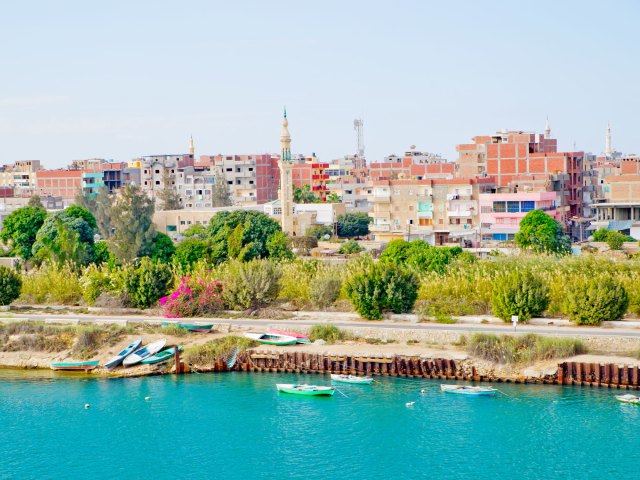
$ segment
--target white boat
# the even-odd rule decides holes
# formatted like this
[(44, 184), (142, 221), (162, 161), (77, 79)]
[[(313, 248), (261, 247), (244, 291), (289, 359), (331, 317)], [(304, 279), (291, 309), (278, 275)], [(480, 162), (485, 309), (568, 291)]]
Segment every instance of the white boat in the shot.
[(245, 337), (256, 341), (263, 344), (280, 346), (287, 345), (292, 345), (297, 343), (298, 339), (292, 336), (284, 335), (273, 333), (260, 333), (248, 332), (244, 333)]
[(450, 385), (442, 384), (440, 388), (442, 392), (448, 393), (452, 393), (468, 395), (494, 395), (499, 391), (494, 388), (490, 386), (479, 386), (457, 385)]
[(157, 353), (162, 350), (166, 343), (166, 339), (161, 339), (146, 346), (140, 349), (129, 355), (124, 359), (123, 364), (126, 367), (134, 365), (151, 356)]
[(341, 374), (331, 374), (331, 378), (332, 382), (336, 382), (345, 383), (355, 384), (368, 385), (372, 383), (373, 379), (372, 377), (364, 376), (360, 376)]
[(329, 386), (322, 386), (302, 384), (276, 384), (277, 390), (284, 393), (294, 394), (306, 396), (312, 396), (327, 395), (332, 396), (335, 391), (335, 387)]
[(142, 343), (142, 339), (138, 338), (117, 354), (108, 361), (105, 365), (106, 368), (111, 369), (116, 367), (121, 364), (126, 357), (138, 349)]
[(626, 394), (622, 395), (616, 395), (615, 398), (619, 401), (625, 403), (636, 404), (640, 404), (640, 396), (638, 396), (631, 394)]

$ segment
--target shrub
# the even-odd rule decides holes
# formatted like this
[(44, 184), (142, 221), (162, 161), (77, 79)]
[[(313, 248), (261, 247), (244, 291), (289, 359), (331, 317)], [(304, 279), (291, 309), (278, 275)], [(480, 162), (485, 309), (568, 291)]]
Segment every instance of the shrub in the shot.
[(172, 279), (170, 267), (166, 264), (155, 262), (150, 259), (145, 257), (140, 260), (139, 264), (135, 266), (131, 265), (124, 269), (122, 272), (126, 297), (129, 303), (136, 308), (148, 308), (156, 304), (160, 298), (166, 294)]
[(235, 260), (229, 262), (226, 266), (224, 277), (225, 289), (223, 293), (227, 303), (231, 308), (256, 309), (269, 303), (276, 299), (278, 292), (280, 273), (274, 264), (266, 259), (255, 259), (245, 263)]
[(169, 262), (174, 254), (175, 254), (176, 248), (173, 242), (169, 236), (163, 233), (159, 232), (156, 236), (153, 242), (151, 250), (150, 257), (154, 260), (162, 262)]
[(622, 249), (624, 241), (626, 240), (626, 236), (616, 231), (610, 231), (606, 237), (606, 241), (608, 245), (611, 250), (618, 250)]
[(564, 306), (564, 310), (570, 319), (580, 325), (598, 325), (605, 321), (620, 320), (625, 313), (629, 304), (628, 294), (621, 282), (610, 275), (604, 274), (599, 274), (594, 276), (574, 278), (567, 287)]
[(281, 264), (280, 268), (279, 293), (278, 298), (289, 301), (295, 308), (303, 308), (308, 306), (311, 301), (310, 292), (310, 286), (322, 265), (320, 261), (313, 259), (298, 259), (294, 261)]
[(516, 270), (506, 275), (500, 277), (494, 282), (492, 296), (492, 304), (494, 314), (506, 322), (510, 321), (512, 315), (517, 315), (520, 321), (525, 322), (531, 318), (542, 314), (546, 309), (549, 303), (549, 291), (540, 278), (527, 271)]
[(306, 229), (305, 235), (316, 238), (318, 240), (324, 239), (328, 235), (330, 238), (333, 234), (333, 231), (331, 227), (326, 225), (313, 225)]
[(316, 324), (311, 327), (309, 335), (310, 341), (315, 341), (319, 339), (331, 344), (334, 343), (352, 338), (352, 335), (345, 331), (331, 324)]
[(306, 256), (310, 254), (310, 251), (318, 246), (318, 241), (316, 237), (312, 236), (300, 236), (298, 237), (293, 237), (291, 240), (291, 245), (294, 250), (300, 255)]
[(194, 237), (192, 238), (187, 238), (179, 243), (176, 247), (174, 258), (177, 262), (185, 268), (189, 268), (194, 264), (202, 259), (210, 261), (210, 242)]
[(211, 366), (220, 360), (226, 360), (236, 348), (241, 353), (258, 345), (255, 341), (243, 337), (233, 336), (226, 336), (186, 350), (184, 357), (187, 363), (202, 366)]
[(580, 340), (569, 338), (561, 338), (543, 337), (533, 334), (529, 334), (518, 336), (486, 334), (473, 334), (466, 343), (468, 351), (472, 356), (498, 363), (507, 364), (530, 363), (537, 361), (574, 356), (586, 352), (586, 348)]
[(78, 274), (74, 270), (69, 264), (65, 264), (60, 269), (49, 265), (45, 265), (23, 276), (21, 301), (26, 302), (31, 302), (39, 304), (46, 303), (56, 303), (66, 305), (76, 305), (82, 298), (82, 289), (80, 285)]
[(366, 250), (357, 242), (353, 240), (349, 240), (342, 244), (338, 252), (338, 253), (347, 255), (356, 254)]
[(177, 318), (203, 316), (211, 315), (221, 310), (225, 304), (222, 295), (222, 283), (212, 278), (196, 278), (188, 276), (182, 278), (180, 284), (176, 290), (172, 292), (169, 296), (161, 298), (159, 302), (166, 318)]
[(396, 313), (403, 313), (411, 311), (417, 297), (418, 279), (414, 273), (400, 266), (376, 264), (367, 256), (365, 260), (350, 267), (350, 271), (345, 282), (345, 293), (358, 313), (364, 318), (371, 320), (381, 319), (384, 310), (390, 310)]
[(309, 297), (312, 304), (315, 308), (325, 309), (334, 304), (334, 303), (339, 297), (342, 286), (342, 280), (337, 271), (335, 269), (320, 273), (319, 273), (312, 279), (309, 285)]
[(22, 284), (20, 276), (9, 268), (4, 266), (0, 266), (0, 305), (8, 305), (19, 297)]
[(107, 292), (113, 291), (114, 287), (110, 269), (106, 264), (102, 264), (99, 266), (91, 264), (83, 270), (83, 271), (79, 281), (82, 289), (82, 297), (88, 305), (93, 305), (100, 295)]

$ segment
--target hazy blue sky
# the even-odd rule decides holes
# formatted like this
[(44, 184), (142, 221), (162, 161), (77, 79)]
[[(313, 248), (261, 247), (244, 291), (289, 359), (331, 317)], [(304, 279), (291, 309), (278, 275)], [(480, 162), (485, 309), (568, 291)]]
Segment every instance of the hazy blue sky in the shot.
[(542, 131), (547, 114), (561, 149), (603, 150), (605, 124), (610, 119), (614, 134), (613, 146), (622, 151), (639, 153), (640, 2), (632, 1), (477, 1), (238, 1), (21, 1), (3, 2), (0, 19), (0, 164), (20, 159), (40, 159), (50, 166), (63, 166), (73, 159), (100, 157), (127, 160), (140, 155), (186, 152), (189, 134), (195, 136), (196, 154), (278, 152), (282, 105), (288, 106), (293, 152), (316, 153), (325, 161), (356, 150), (352, 119), (363, 116), (367, 157), (372, 160), (403, 151), (411, 145), (455, 159), (455, 144), (505, 128)]

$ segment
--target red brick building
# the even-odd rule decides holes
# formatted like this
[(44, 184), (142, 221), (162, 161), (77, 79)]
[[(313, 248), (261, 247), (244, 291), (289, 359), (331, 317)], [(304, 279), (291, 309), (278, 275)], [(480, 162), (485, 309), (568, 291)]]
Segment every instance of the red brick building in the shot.
[(36, 191), (39, 196), (45, 196), (60, 197), (64, 200), (71, 200), (82, 191), (82, 170), (44, 170), (36, 172)]

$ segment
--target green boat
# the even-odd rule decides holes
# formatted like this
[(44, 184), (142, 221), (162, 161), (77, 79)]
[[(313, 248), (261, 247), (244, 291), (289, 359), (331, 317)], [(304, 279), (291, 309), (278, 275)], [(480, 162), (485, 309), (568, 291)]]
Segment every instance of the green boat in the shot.
[(267, 333), (263, 334), (259, 333), (248, 332), (244, 333), (245, 337), (256, 341), (263, 344), (270, 345), (280, 346), (291, 345), (298, 343), (298, 339), (294, 337), (290, 336), (271, 333)]
[(171, 326), (176, 326), (180, 328), (183, 328), (189, 331), (195, 332), (204, 333), (210, 332), (213, 328), (214, 324), (194, 324), (175, 322), (162, 322), (162, 327)]
[(83, 371), (87, 372), (93, 370), (98, 366), (99, 362), (97, 361), (86, 361), (82, 362), (57, 362), (51, 364), (51, 370), (77, 371)]
[(321, 386), (302, 384), (276, 384), (277, 390), (280, 392), (305, 396), (332, 396), (335, 391), (335, 387), (327, 386)]
[[(174, 357), (175, 353), (175, 347), (171, 347), (164, 350), (160, 352), (141, 361), (142, 364), (157, 364), (165, 362)], [(180, 353), (183, 349), (182, 345), (177, 347), (177, 348)]]

